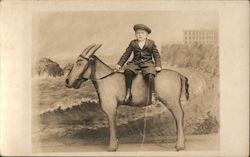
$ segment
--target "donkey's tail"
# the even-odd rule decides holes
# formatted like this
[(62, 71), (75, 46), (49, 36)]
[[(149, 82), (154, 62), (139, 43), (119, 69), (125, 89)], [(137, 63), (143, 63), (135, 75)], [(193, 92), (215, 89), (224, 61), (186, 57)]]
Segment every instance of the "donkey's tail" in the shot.
[(181, 93), (180, 98), (181, 104), (186, 104), (189, 99), (189, 89), (188, 78), (187, 78), (183, 76), (181, 76)]

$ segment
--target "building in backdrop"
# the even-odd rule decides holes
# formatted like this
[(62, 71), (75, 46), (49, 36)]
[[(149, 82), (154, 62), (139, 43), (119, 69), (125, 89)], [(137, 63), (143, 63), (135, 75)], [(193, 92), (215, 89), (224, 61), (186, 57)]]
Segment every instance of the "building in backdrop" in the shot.
[(183, 41), (185, 45), (190, 45), (194, 43), (209, 45), (217, 45), (218, 43), (218, 32), (213, 30), (184, 30), (183, 33)]

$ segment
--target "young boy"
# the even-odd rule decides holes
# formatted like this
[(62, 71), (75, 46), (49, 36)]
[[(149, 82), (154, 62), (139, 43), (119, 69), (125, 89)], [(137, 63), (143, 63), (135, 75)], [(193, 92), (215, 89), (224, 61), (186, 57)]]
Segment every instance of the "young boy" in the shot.
[[(155, 91), (154, 82), (154, 78), (157, 72), (161, 71), (161, 63), (160, 56), (154, 41), (149, 39), (148, 40), (148, 36), (151, 32), (151, 29), (147, 26), (143, 24), (136, 24), (133, 28), (135, 32), (135, 35), (136, 39), (131, 41), (125, 52), (120, 59), (116, 66), (115, 71), (120, 70), (122, 66), (123, 66), (130, 56), (133, 51), (134, 55), (134, 58), (129, 62), (128, 62), (124, 72), (125, 76), (126, 84), (126, 95), (124, 99), (124, 103), (126, 104), (130, 102), (132, 97), (131, 92), (132, 81), (135, 76), (138, 72), (140, 69), (142, 72), (143, 76), (145, 76), (148, 80), (150, 84), (149, 90), (150, 89), (151, 89), (149, 103), (155, 103), (156, 98)], [(153, 60), (154, 57), (154, 62)]]

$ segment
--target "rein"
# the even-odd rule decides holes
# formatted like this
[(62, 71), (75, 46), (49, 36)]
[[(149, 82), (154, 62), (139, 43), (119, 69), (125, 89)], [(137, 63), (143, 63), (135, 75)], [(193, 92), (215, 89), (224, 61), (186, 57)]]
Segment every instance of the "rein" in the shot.
[(116, 73), (117, 72), (112, 71), (112, 72), (102, 77), (98, 78), (94, 78), (95, 67), (93, 63), (94, 63), (93, 61), (94, 59), (92, 57), (88, 58), (81, 55), (80, 56), (80, 57), (88, 61), (88, 62), (84, 68), (83, 73), (82, 71), (81, 76), (86, 72), (89, 66), (91, 66), (91, 73), (89, 78), (87, 78), (81, 77), (84, 79), (88, 79), (92, 81), (102, 80), (103, 79), (112, 75)]

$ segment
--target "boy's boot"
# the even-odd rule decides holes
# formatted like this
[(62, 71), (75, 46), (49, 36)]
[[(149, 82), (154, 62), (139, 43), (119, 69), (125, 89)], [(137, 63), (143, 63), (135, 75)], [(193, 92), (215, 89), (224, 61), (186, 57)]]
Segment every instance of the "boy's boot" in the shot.
[(149, 101), (150, 99), (150, 104), (156, 104), (157, 102), (157, 97), (155, 92), (155, 88), (154, 75), (153, 74), (149, 74), (148, 78), (149, 80), (149, 99), (150, 97)]
[(135, 75), (133, 72), (127, 69), (124, 71), (125, 75), (126, 87), (126, 93), (123, 103), (126, 104), (130, 103), (132, 98), (131, 88), (132, 84), (132, 81)]
[(151, 91), (152, 96), (151, 97), (152, 104), (157, 104), (157, 96), (155, 92), (156, 91)]
[(124, 104), (127, 104), (131, 102), (132, 96), (131, 92), (131, 88), (127, 88), (126, 90), (126, 94), (124, 100)]

